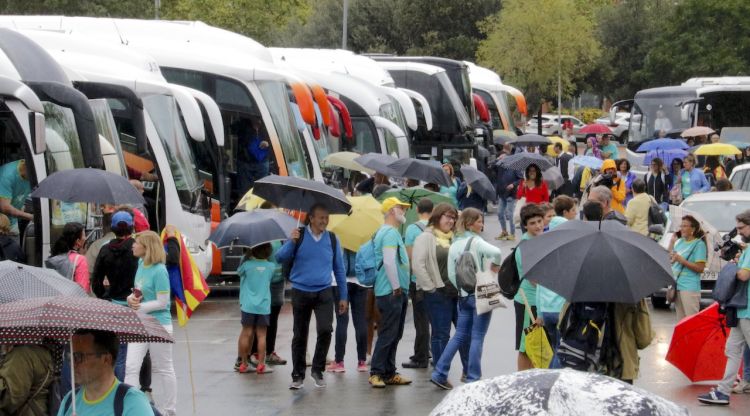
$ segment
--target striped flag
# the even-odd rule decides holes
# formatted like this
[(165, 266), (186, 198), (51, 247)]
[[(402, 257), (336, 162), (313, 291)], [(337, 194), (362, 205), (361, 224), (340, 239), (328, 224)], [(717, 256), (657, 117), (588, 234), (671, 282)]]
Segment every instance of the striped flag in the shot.
[[(207, 296), (210, 291), (204, 277), (202, 276), (189, 252), (179, 231), (176, 231), (176, 237), (180, 246), (180, 252), (179, 265), (175, 265), (167, 266), (169, 274), (171, 289), (175, 303), (179, 326), (184, 326), (194, 311), (198, 306)], [(167, 238), (166, 233), (162, 231), (161, 237), (166, 248)]]

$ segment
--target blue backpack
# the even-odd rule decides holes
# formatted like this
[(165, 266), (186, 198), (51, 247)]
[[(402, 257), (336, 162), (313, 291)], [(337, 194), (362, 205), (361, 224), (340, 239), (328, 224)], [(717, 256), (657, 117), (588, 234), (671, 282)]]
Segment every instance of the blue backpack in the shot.
[(371, 239), (360, 246), (355, 258), (355, 274), (360, 284), (364, 286), (373, 286), (375, 282), (379, 269), (383, 266), (382, 260), (376, 263), (375, 246), (374, 240), (378, 233), (376, 232)]

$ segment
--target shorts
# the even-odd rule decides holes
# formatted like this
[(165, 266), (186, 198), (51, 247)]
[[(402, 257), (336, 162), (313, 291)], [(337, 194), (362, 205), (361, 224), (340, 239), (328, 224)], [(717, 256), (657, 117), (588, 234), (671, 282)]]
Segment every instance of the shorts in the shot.
[[(515, 319), (515, 333), (516, 337), (515, 346), (515, 350), (522, 352), (525, 352), (525, 335), (523, 330), (528, 326), (528, 321), (529, 317), (524, 304), (514, 301)], [(536, 306), (531, 306), (532, 313), (536, 315)], [(522, 340), (524, 341), (522, 345)]]
[(253, 326), (258, 327), (268, 327), (270, 324), (270, 315), (261, 314), (247, 313), (241, 310), (241, 323), (243, 327)]

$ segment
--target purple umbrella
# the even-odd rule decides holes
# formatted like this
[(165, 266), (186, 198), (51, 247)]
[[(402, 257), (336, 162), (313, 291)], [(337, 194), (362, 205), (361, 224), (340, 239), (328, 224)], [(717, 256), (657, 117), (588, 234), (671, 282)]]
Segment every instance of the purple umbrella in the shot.
[(649, 151), (646, 155), (644, 159), (644, 165), (649, 165), (654, 158), (659, 158), (663, 161), (665, 166), (670, 166), (673, 160), (678, 158), (682, 159), (687, 156), (688, 152), (686, 150), (678, 149), (670, 149), (668, 150), (655, 150)]

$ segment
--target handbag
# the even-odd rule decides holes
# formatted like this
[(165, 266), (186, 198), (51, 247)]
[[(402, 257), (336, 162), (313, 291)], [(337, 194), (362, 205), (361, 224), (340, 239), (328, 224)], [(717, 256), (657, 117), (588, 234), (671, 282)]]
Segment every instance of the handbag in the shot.
[(673, 205), (679, 205), (683, 200), (680, 181), (674, 184), (669, 193), (670, 200)]
[(514, 224), (521, 224), (520, 214), (521, 210), (526, 204), (526, 197), (521, 197), (517, 202), (514, 208), (513, 217)]
[(507, 306), (503, 300), (499, 285), (491, 270), (490, 264), (490, 260), (485, 260), (482, 268), (476, 273), (476, 285), (474, 293), (475, 294), (476, 310), (477, 316), (491, 311), (496, 308), (506, 308)]
[(534, 368), (548, 368), (553, 358), (553, 351), (547, 336), (547, 334), (543, 327), (535, 324), (535, 318), (527, 300), (524, 290), (520, 288), (519, 292), (524, 300), (524, 304), (530, 320), (528, 327), (524, 328), (526, 353), (532, 363)]
[[(666, 299), (667, 303), (674, 303), (677, 298), (678, 290), (676, 289), (677, 283), (681, 275), (684, 270), (684, 265), (681, 265), (680, 272), (676, 274), (675, 280), (675, 284), (668, 286), (666, 294)], [(685, 257), (685, 261), (689, 259), (698, 243), (696, 242), (688, 253), (689, 254)]]

